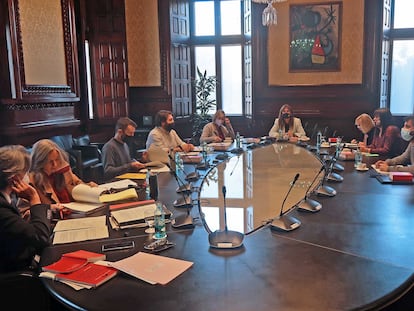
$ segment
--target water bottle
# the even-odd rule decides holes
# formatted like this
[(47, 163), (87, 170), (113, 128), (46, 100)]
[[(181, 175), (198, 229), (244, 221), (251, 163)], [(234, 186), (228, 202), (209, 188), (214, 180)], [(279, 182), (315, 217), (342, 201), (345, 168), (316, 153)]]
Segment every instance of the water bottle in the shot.
[(317, 152), (319, 153), (320, 151), (322, 139), (322, 134), (319, 130), (317, 133), (316, 148)]
[(146, 190), (145, 192), (147, 201), (149, 198), (150, 200), (150, 194), (151, 192), (150, 187), (150, 183), (151, 169), (149, 168), (147, 168), (145, 184), (146, 184)]
[(240, 149), (241, 147), (240, 133), (238, 131), (236, 134), (236, 149)]
[(202, 144), (202, 152), (203, 162), (206, 163), (207, 163), (207, 144), (208, 143), (204, 142)]
[(278, 134), (278, 139), (281, 140), (283, 139), (283, 130), (280, 128), (279, 127)]
[(357, 148), (355, 152), (355, 161), (354, 166), (355, 168), (359, 167), (359, 166), (362, 162), (362, 154), (359, 148)]
[(175, 168), (176, 174), (178, 174), (183, 170), (184, 166), (183, 161), (179, 153), (177, 152), (175, 152)]
[(167, 237), (166, 231), (165, 220), (165, 214), (162, 203), (160, 202), (156, 202), (156, 208), (154, 214), (154, 225), (155, 231), (154, 238), (159, 239), (163, 239)]

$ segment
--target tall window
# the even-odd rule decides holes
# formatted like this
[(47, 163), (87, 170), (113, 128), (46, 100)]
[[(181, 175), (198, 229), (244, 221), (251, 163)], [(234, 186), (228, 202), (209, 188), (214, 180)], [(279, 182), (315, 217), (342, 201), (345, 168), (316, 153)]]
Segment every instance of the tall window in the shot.
[(406, 115), (414, 113), (414, 20), (411, 15), (414, 9), (414, 1), (410, 0), (392, 0), (392, 21), (389, 33), (389, 37), (391, 49), (390, 58), (391, 73), (390, 78), (390, 110), (395, 115)]
[(243, 0), (192, 0), (191, 5), (192, 15), (191, 42), (193, 54), (193, 71), (195, 74), (197, 66), (201, 72), (207, 71), (207, 75), (216, 76), (218, 80), (216, 93), (214, 94), (217, 104), (217, 109), (222, 109), (229, 115), (241, 115), (244, 113), (243, 108), (243, 98), (245, 92), (243, 84), (243, 52), (246, 40), (243, 34), (243, 21), (244, 19)]

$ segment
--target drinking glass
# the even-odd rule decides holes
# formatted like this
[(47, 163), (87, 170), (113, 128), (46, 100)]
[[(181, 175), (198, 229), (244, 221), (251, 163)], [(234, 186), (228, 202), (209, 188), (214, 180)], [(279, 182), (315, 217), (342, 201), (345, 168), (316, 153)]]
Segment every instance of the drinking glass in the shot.
[(148, 227), (145, 231), (145, 233), (151, 234), (155, 233), (154, 222), (154, 210), (152, 209), (146, 209), (144, 212), (145, 221), (148, 226)]

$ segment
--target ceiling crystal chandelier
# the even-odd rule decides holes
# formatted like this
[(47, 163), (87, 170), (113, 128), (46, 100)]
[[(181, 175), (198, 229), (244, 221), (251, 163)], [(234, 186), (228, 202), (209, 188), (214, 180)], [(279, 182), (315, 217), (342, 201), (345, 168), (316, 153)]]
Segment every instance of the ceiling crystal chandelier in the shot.
[(263, 26), (277, 25), (277, 12), (275, 8), (273, 7), (273, 3), (275, 3), (284, 2), (288, 0), (252, 0), (253, 2), (258, 3), (267, 3), (267, 7), (263, 10), (262, 17), (262, 22)]

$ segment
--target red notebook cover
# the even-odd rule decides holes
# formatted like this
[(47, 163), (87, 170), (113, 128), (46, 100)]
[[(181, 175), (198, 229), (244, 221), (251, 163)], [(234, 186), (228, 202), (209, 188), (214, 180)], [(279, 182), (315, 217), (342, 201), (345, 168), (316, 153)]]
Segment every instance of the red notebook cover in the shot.
[(114, 210), (126, 208), (136, 207), (149, 204), (155, 203), (155, 201), (153, 200), (144, 200), (142, 201), (136, 201), (124, 203), (114, 204), (109, 205), (109, 210)]
[(87, 264), (88, 263), (87, 259), (83, 258), (63, 257), (61, 257), (58, 261), (49, 265), (42, 267), (42, 270), (45, 271), (55, 273), (69, 273), (77, 270), (81, 268)]
[(77, 270), (85, 266), (89, 262), (95, 262), (99, 260), (105, 260), (107, 255), (98, 253), (91, 252), (84, 250), (79, 250), (72, 252), (63, 254), (61, 258), (57, 261), (47, 266), (42, 267), (42, 270), (54, 273), (69, 273)]
[(88, 264), (81, 268), (73, 272), (64, 274), (65, 273), (57, 274), (55, 279), (61, 281), (69, 281), (94, 287), (97, 287), (109, 280), (117, 275), (118, 270), (114, 268), (96, 264), (92, 263), (88, 263)]
[(100, 260), (104, 260), (106, 259), (106, 255), (104, 254), (92, 252), (84, 250), (79, 250), (72, 252), (63, 254), (62, 257), (70, 257), (74, 258), (87, 259), (88, 262), (95, 262)]
[(409, 182), (413, 180), (413, 174), (409, 172), (390, 172), (390, 176), (393, 182), (394, 181), (404, 181)]

